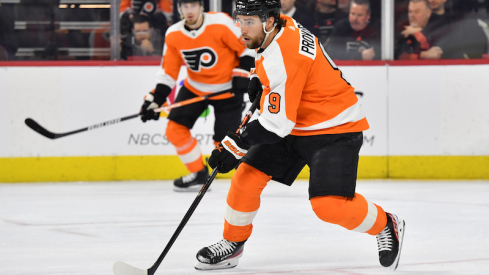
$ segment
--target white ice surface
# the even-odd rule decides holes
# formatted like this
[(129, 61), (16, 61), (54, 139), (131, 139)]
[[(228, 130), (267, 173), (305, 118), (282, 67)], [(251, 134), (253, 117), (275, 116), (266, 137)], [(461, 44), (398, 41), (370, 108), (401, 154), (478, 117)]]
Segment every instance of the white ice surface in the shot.
[[(422, 181), (362, 180), (357, 183), (357, 191), (373, 202), (405, 219), (406, 231), (403, 249), (398, 270), (393, 272), (378, 265), (376, 238), (372, 236), (349, 231), (338, 226), (324, 223), (315, 216), (309, 204), (306, 181), (297, 181), (291, 188), (272, 181), (263, 193), (261, 207), (254, 221), (254, 232), (245, 247), (244, 254), (236, 268), (218, 271), (198, 271), (193, 268), (196, 253), (201, 247), (215, 243), (222, 238), (223, 217), (229, 180), (215, 181), (155, 274), (308, 274), (348, 274), (352, 275), (371, 274), (489, 274), (489, 181)], [(196, 193), (173, 193), (171, 181), (114, 182), (0, 184), (0, 275), (25, 274), (98, 274), (111, 275), (114, 262), (120, 260), (142, 269), (150, 268), (162, 251), (195, 198)]]

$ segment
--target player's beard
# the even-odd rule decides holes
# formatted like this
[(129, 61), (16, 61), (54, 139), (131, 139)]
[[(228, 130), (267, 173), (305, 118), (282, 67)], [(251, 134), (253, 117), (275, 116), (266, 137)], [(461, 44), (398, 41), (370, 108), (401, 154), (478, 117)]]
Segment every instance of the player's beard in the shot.
[(246, 46), (250, 49), (256, 49), (260, 47), (263, 43), (263, 41), (265, 38), (265, 34), (263, 31), (258, 37), (254, 38), (250, 38), (250, 40)]

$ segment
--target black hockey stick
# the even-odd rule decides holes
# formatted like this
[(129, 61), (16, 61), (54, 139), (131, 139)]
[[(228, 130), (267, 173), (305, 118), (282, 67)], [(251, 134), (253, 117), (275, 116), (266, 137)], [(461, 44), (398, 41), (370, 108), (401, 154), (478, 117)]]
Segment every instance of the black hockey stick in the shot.
[(25, 119), (25, 123), (28, 127), (42, 135), (46, 137), (51, 139), (55, 139), (66, 136), (82, 132), (101, 128), (107, 126), (113, 125), (123, 121), (138, 117), (141, 114), (135, 114), (128, 116), (124, 117), (115, 119), (97, 124), (80, 129), (69, 132), (63, 133), (54, 133), (49, 131), (43, 127), (34, 120), (30, 118)]
[[(218, 172), (218, 167), (212, 171), (212, 172), (207, 181), (202, 188), (187, 212), (168, 243), (152, 267), (146, 270), (139, 269), (128, 264), (120, 261), (116, 262), (113, 267), (113, 271), (115, 275), (153, 275), (156, 271), (173, 244), (194, 212), (200, 202), (213, 181)], [(243, 128), (250, 120), (260, 101), (260, 96), (257, 97), (247, 112), (241, 124), (235, 133), (239, 134), (239, 130)]]
[[(30, 118), (25, 119), (25, 124), (30, 128), (40, 134), (50, 139), (55, 139), (70, 135), (101, 128), (113, 125), (123, 121), (129, 120), (140, 116), (140, 114), (134, 114), (129, 116), (128, 116), (111, 120), (96, 124), (83, 128), (69, 132), (61, 133), (54, 133), (48, 130), (42, 126), (34, 120)], [(172, 109), (191, 104), (197, 102), (209, 99), (209, 98), (213, 97), (227, 93), (232, 93), (228, 91), (223, 91), (215, 93), (209, 95), (201, 96), (193, 98), (166, 106), (164, 106), (154, 110), (155, 112), (168, 111)]]

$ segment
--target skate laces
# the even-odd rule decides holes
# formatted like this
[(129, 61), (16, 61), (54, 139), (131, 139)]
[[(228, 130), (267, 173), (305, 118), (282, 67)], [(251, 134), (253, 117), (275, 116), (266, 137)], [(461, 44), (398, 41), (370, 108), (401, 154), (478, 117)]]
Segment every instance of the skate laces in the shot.
[(208, 248), (214, 255), (218, 256), (222, 256), (226, 254), (232, 253), (236, 246), (236, 243), (234, 242), (228, 241), (224, 239), (222, 239), (222, 240), (215, 244), (208, 247)]
[(194, 181), (196, 178), (198, 173), (189, 173), (191, 174), (182, 177), (182, 182), (184, 183), (188, 183)]
[(378, 244), (378, 248), (379, 252), (382, 251), (391, 251), (392, 249), (392, 244), (393, 242), (390, 230), (388, 226), (386, 226), (382, 232), (376, 235), (377, 240)]

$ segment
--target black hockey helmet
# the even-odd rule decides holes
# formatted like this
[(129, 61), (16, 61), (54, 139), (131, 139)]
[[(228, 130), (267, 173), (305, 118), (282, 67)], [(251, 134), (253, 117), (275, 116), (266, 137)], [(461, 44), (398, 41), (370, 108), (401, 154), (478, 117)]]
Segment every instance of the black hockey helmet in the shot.
[(263, 22), (267, 20), (271, 17), (279, 17), (281, 8), (281, 0), (236, 0), (236, 8), (232, 15), (235, 20), (237, 15), (258, 15)]
[(200, 2), (200, 5), (203, 6), (204, 6), (203, 0), (178, 0), (178, 6), (179, 6), (183, 3), (189, 3), (196, 2)]

